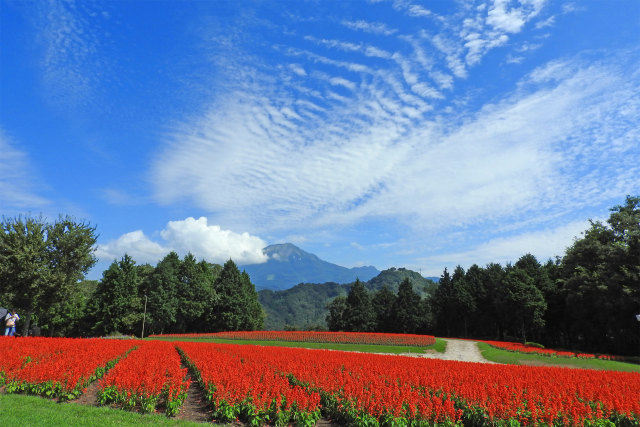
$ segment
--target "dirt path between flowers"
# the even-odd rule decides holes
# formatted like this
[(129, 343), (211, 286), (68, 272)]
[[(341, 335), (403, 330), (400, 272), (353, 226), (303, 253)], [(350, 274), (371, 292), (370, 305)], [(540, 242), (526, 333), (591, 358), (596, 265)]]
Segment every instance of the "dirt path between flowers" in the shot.
[(485, 359), (482, 355), (475, 341), (452, 339), (447, 339), (447, 345), (445, 353), (440, 353), (433, 351), (420, 355), (423, 357), (447, 360), (471, 362), (488, 363), (495, 363)]

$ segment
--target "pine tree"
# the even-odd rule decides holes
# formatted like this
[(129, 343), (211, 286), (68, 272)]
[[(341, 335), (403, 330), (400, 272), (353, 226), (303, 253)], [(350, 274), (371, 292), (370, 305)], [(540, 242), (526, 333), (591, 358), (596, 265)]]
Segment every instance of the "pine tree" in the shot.
[(369, 294), (363, 283), (357, 278), (350, 290), (346, 300), (346, 305), (344, 315), (344, 325), (346, 331), (361, 332), (371, 332), (375, 327), (375, 313), (372, 306)]
[(409, 279), (405, 278), (398, 287), (398, 294), (393, 307), (393, 314), (395, 328), (397, 332), (404, 333), (415, 333), (420, 325), (421, 321), (421, 298), (413, 289), (413, 285)]

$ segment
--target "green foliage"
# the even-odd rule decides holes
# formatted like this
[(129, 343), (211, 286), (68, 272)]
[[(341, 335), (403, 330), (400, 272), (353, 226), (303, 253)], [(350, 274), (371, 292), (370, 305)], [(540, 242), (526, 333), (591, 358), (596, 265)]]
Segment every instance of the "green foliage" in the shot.
[(245, 272), (241, 274), (233, 260), (228, 260), (223, 267), (213, 286), (213, 290), (216, 294), (217, 298), (213, 305), (208, 321), (214, 331), (258, 330), (264, 328), (264, 314), (259, 302), (255, 287), (251, 282), (249, 276)]
[(565, 336), (579, 347), (585, 350), (626, 354), (635, 354), (640, 346), (640, 335), (635, 315), (640, 313), (640, 197), (627, 197), (625, 205), (613, 207), (607, 223), (593, 222), (581, 239), (575, 241), (562, 258), (558, 280), (565, 303), (566, 321), (563, 325)]
[(527, 331), (538, 329), (545, 325), (543, 316), (547, 306), (542, 293), (535, 285), (534, 279), (525, 271), (516, 266), (508, 271), (504, 283), (506, 299), (505, 297), (506, 308), (511, 315), (512, 322), (520, 326), (522, 342), (526, 342)]
[[(307, 330), (314, 328), (337, 330), (345, 330), (344, 326), (336, 324), (332, 326), (328, 324), (328, 317), (331, 304), (338, 296), (346, 297), (352, 285), (348, 284), (341, 285), (333, 282), (320, 284), (302, 283), (284, 291), (261, 290), (259, 294), (259, 300), (266, 313), (265, 328), (269, 330), (282, 330), (288, 328), (299, 330)], [(377, 276), (364, 284), (370, 295), (372, 305), (377, 319), (385, 317), (378, 314), (382, 305), (376, 305), (376, 295), (386, 287), (388, 294), (383, 297), (390, 301), (389, 294), (394, 298), (402, 281), (408, 277), (413, 285), (414, 291), (422, 297), (420, 324), (418, 328), (421, 332), (427, 332), (426, 325), (431, 323), (429, 319), (431, 315), (427, 300), (437, 285), (431, 281), (424, 278), (418, 273), (402, 268), (392, 268), (382, 272)], [(388, 320), (393, 303), (389, 301), (386, 310)], [(333, 314), (332, 322), (338, 321), (339, 317)], [(393, 329), (392, 325), (384, 330), (389, 332)], [(382, 330), (377, 325), (375, 330)], [(385, 322), (390, 325), (392, 320)]]
[(406, 279), (409, 279), (413, 285), (415, 292), (419, 294), (421, 298), (429, 298), (435, 291), (437, 284), (432, 281), (421, 276), (420, 273), (404, 268), (397, 268), (393, 267), (381, 272), (380, 274), (366, 282), (365, 286), (369, 291), (376, 292), (387, 286), (392, 292), (397, 294), (401, 283)]
[(328, 312), (326, 319), (327, 324), (330, 331), (346, 331), (346, 325), (344, 319), (344, 315), (347, 305), (347, 301), (346, 297), (342, 296), (338, 296), (331, 301), (327, 306)]
[(94, 321), (93, 333), (97, 335), (104, 335), (118, 331), (124, 334), (135, 334), (139, 332), (143, 316), (143, 302), (139, 295), (139, 290), (141, 279), (135, 261), (126, 253), (120, 261), (114, 261), (104, 273), (93, 298), (90, 309), (92, 310), (91, 317)]
[(393, 332), (408, 333), (416, 333), (419, 325), (421, 315), (420, 304), (421, 300), (419, 295), (414, 291), (412, 283), (409, 278), (405, 278), (399, 287), (397, 296), (392, 307), (392, 312)]
[(346, 299), (343, 315), (343, 325), (345, 331), (356, 332), (369, 332), (374, 330), (376, 323), (375, 313), (372, 306), (370, 297), (368, 292), (361, 281), (358, 278), (352, 286)]
[(181, 267), (181, 263), (178, 255), (174, 252), (169, 252), (156, 266), (144, 285), (148, 299), (147, 307), (149, 318), (149, 331), (152, 333), (162, 333), (171, 331), (170, 326), (175, 323), (179, 304), (178, 296), (179, 282), (179, 276)]
[(6, 302), (23, 312), (22, 335), (28, 335), (32, 317), (37, 318), (40, 328), (53, 335), (58, 331), (63, 334), (69, 333), (82, 307), (83, 301), (78, 299), (76, 285), (95, 263), (94, 248), (96, 241), (95, 228), (84, 222), (79, 222), (68, 216), (59, 218), (53, 223), (48, 223), (43, 217), (19, 217), (13, 218), (2, 218), (0, 225), (0, 293)]
[(375, 313), (376, 322), (376, 326), (375, 330), (378, 332), (390, 332), (395, 330), (394, 317), (395, 314), (394, 309), (396, 302), (396, 297), (395, 293), (391, 291), (389, 287), (385, 285), (379, 291), (375, 292), (372, 298), (372, 306)]

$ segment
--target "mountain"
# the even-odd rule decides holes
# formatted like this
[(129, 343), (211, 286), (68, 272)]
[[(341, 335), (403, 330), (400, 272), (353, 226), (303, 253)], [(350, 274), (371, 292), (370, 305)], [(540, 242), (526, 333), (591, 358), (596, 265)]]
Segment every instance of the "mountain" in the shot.
[[(346, 296), (351, 288), (352, 283), (340, 284), (333, 282), (326, 283), (301, 283), (289, 289), (277, 291), (266, 289), (260, 290), (258, 294), (259, 300), (266, 313), (265, 324), (265, 330), (282, 330), (289, 327), (299, 329), (326, 329), (327, 304), (339, 295)], [(386, 286), (395, 293), (397, 293), (399, 285), (405, 278), (409, 278), (413, 285), (413, 289), (424, 298), (432, 295), (437, 285), (434, 281), (422, 277), (419, 273), (402, 268), (392, 268), (381, 272), (376, 276), (365, 282), (365, 286), (370, 292), (374, 292)]]
[(301, 283), (325, 283), (329, 282), (342, 283), (349, 283), (358, 278), (362, 281), (366, 281), (376, 276), (380, 272), (373, 266), (349, 268), (344, 267), (322, 260), (315, 255), (304, 251), (290, 243), (268, 245), (262, 252), (268, 256), (268, 262), (260, 264), (241, 265), (239, 269), (244, 269), (249, 275), (258, 290), (263, 289), (282, 290), (290, 288)]

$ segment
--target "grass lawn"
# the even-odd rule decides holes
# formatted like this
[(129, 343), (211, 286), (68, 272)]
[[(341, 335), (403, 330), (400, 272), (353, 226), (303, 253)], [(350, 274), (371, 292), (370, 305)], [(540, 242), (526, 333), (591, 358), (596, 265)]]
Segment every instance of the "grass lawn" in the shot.
[(275, 341), (246, 340), (230, 339), (197, 338), (157, 337), (159, 338), (145, 338), (148, 339), (156, 339), (170, 341), (182, 341), (205, 342), (235, 344), (268, 346), (306, 348), (313, 349), (325, 349), (345, 351), (353, 351), (373, 353), (391, 353), (395, 354), (408, 353), (423, 353), (429, 349), (435, 349), (436, 351), (443, 352), (438, 348), (446, 348), (446, 342), (438, 344), (438, 338), (435, 345), (426, 347), (404, 346), (389, 345), (357, 344), (323, 343), (303, 342)]
[(447, 341), (445, 339), (439, 338), (436, 337), (436, 344), (427, 348), (432, 349), (440, 353), (445, 353), (447, 345)]
[(35, 396), (16, 394), (0, 394), (0, 420), (3, 425), (44, 427), (55, 426), (85, 426), (90, 427), (98, 425), (103, 426), (136, 426), (143, 425), (166, 426), (202, 426), (202, 424), (168, 418), (164, 415), (156, 414), (143, 414), (105, 407), (97, 407), (81, 405), (73, 403), (62, 403)]
[(484, 358), (490, 361), (505, 364), (513, 364), (517, 365), (534, 364), (542, 366), (559, 366), (618, 371), (631, 372), (640, 372), (640, 365), (614, 361), (609, 361), (597, 359), (583, 359), (573, 358), (553, 357), (524, 353), (512, 352), (495, 348), (486, 343), (478, 342), (478, 346)]

